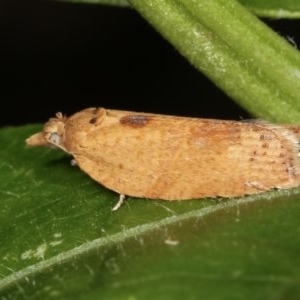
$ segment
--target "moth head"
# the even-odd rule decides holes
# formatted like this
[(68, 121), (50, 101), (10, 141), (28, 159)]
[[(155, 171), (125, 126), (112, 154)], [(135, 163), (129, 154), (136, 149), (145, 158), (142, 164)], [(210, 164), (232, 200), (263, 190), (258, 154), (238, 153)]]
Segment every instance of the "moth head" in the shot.
[(61, 149), (66, 151), (63, 145), (64, 144), (65, 128), (65, 123), (67, 119), (67, 117), (62, 115), (62, 113), (57, 113), (55, 118), (50, 118), (48, 122), (44, 125), (44, 128), (42, 132), (39, 132), (29, 137), (26, 141), (27, 145), (32, 146), (47, 146), (61, 148)]

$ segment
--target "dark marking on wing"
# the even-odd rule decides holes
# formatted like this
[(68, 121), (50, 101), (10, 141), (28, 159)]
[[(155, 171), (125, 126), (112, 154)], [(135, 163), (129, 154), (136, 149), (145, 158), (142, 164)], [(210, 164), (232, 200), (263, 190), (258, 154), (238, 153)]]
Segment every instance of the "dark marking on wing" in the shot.
[(101, 124), (102, 121), (106, 114), (106, 110), (104, 108), (100, 107), (93, 109), (92, 112), (92, 116), (90, 120), (89, 121), (90, 124), (93, 124), (97, 126), (97, 125)]
[(97, 118), (93, 117), (95, 118), (91, 118), (89, 122), (91, 124), (95, 124), (97, 122)]
[(120, 122), (120, 124), (128, 126), (135, 128), (139, 128), (143, 127), (147, 125), (151, 119), (151, 117), (150, 116), (142, 115), (129, 115), (121, 118), (119, 122)]

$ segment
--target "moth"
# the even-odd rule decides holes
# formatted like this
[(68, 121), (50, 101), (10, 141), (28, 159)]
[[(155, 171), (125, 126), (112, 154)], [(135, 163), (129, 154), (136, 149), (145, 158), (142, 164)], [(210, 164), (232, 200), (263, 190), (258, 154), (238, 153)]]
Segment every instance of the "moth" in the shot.
[(106, 109), (99, 107), (85, 109), (69, 117), (59, 113), (45, 124), (43, 131), (33, 135), (25, 141), (31, 146), (46, 146), (57, 147), (72, 156), (79, 168), (103, 186), (120, 194), (119, 207), (125, 196), (140, 197), (152, 199), (177, 200), (194, 199), (208, 197), (234, 197), (259, 193), (275, 189), (284, 189), (300, 186), (299, 139), (300, 125), (277, 125), (262, 121), (234, 121), (192, 118)]

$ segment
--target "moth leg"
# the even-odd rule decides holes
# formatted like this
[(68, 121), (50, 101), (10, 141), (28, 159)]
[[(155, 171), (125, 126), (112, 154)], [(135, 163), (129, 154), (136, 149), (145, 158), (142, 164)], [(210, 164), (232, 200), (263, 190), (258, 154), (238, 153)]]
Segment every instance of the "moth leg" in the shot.
[(117, 210), (121, 207), (124, 202), (126, 196), (122, 194), (119, 195), (119, 200), (116, 204), (112, 209), (112, 211), (116, 211)]
[(72, 166), (77, 166), (77, 161), (74, 159), (73, 159), (70, 161), (71, 165)]

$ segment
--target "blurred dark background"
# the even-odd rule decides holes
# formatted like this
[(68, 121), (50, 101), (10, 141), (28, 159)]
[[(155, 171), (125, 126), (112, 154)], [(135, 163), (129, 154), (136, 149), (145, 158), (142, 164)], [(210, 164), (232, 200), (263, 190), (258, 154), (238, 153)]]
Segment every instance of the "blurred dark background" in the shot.
[[(35, 122), (44, 122), (58, 110), (69, 114), (90, 106), (103, 106), (109, 108), (193, 116), (231, 119), (248, 118), (248, 115), (194, 68), (132, 9), (97, 5), (89, 5), (37, 0), (28, 0), (10, 1), (0, 0), (0, 54), (2, 74), (0, 84), (0, 126), (25, 124)], [(293, 38), (297, 45), (300, 39), (299, 21), (277, 20), (263, 20), (287, 39)]]

